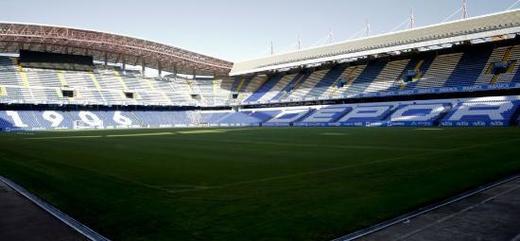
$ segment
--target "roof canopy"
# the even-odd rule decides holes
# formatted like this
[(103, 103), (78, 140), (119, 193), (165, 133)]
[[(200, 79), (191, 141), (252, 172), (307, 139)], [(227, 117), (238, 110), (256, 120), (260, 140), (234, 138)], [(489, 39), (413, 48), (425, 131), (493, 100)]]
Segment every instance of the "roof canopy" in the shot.
[(19, 49), (57, 53), (92, 55), (95, 60), (117, 63), (125, 63), (133, 65), (143, 65), (147, 67), (185, 74), (214, 75), (228, 75), (233, 63), (227, 61), (192, 52), (179, 48), (155, 42), (114, 34), (88, 30), (56, 26), (15, 23), (0, 23), (0, 53), (17, 53)]
[(510, 34), (515, 34), (520, 32), (520, 10), (513, 10), (504, 12), (455, 21), (402, 31), (342, 42), (334, 44), (281, 54), (235, 63), (230, 75), (239, 75), (290, 68), (297, 68), (303, 66), (328, 62), (346, 62), (350, 59), (354, 60), (358, 58), (369, 56), (413, 49), (417, 49), (447, 44), (487, 38), (499, 37)]

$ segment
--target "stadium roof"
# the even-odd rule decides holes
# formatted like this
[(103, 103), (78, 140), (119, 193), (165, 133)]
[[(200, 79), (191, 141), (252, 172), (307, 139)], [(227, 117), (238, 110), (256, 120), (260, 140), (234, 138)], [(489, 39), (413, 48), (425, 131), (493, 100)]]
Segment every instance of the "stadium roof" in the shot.
[(155, 42), (121, 35), (84, 29), (35, 24), (0, 22), (0, 53), (17, 53), (19, 49), (57, 53), (92, 55), (95, 60), (117, 63), (125, 63), (133, 65), (143, 65), (147, 67), (185, 74), (191, 74), (195, 73), (203, 75), (228, 75), (233, 63), (227, 61), (192, 52), (179, 48)]
[(481, 16), (423, 27), (407, 30), (384, 34), (317, 47), (307, 49), (298, 51), (279, 54), (262, 58), (235, 63), (231, 71), (230, 75), (234, 76), (259, 72), (278, 70), (283, 70), (308, 66), (318, 65), (322, 63), (333, 62), (348, 62), (360, 58), (373, 55), (389, 54), (414, 49), (428, 48), (467, 41), (492, 38), (491, 40), (504, 38), (514, 34), (520, 33), (520, 10), (513, 10), (504, 12)]

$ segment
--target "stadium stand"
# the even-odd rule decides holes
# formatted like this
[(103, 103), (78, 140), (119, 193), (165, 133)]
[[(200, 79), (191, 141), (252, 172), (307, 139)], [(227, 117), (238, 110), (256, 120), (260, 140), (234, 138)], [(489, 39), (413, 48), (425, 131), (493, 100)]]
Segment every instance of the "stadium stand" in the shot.
[[(93, 72), (77, 71), (68, 71), (48, 69), (42, 69), (22, 68), (10, 63), (10, 58), (0, 57), (3, 64), (0, 73), (0, 85), (6, 88), (7, 92), (2, 97), (2, 103), (61, 104), (88, 104), (111, 105), (194, 105), (191, 96), (192, 92), (188, 90), (187, 84), (190, 80), (178, 77), (174, 79), (166, 78), (146, 78), (119, 70), (107, 69), (98, 65)], [(209, 104), (226, 103), (228, 96), (221, 93), (213, 97), (213, 90), (198, 94), (203, 94), (213, 101)], [(61, 94), (63, 89), (71, 89), (74, 93), (74, 97), (65, 97)], [(134, 98), (127, 97), (125, 93), (135, 93)], [(213, 88), (211, 83), (208, 87)]]
[(518, 107), (518, 100), (512, 100), (500, 97), (494, 98), (480, 98), (458, 103), (454, 110), (447, 115), (441, 122), (441, 126), (508, 126), (513, 122), (512, 117), (515, 113)]
[[(337, 65), (325, 70), (306, 69), (292, 74), (276, 74), (270, 77), (259, 75), (248, 77), (212, 79), (192, 79), (180, 77), (143, 78), (139, 71), (129, 71), (97, 65), (92, 71), (78, 71), (47, 69), (23, 68), (15, 64), (16, 59), (0, 56), (0, 84), (4, 90), (1, 99), (3, 103), (64, 104), (133, 105), (156, 105), (167, 106), (174, 105), (225, 106), (231, 104), (235, 93), (238, 101), (243, 100), (241, 104), (252, 104), (368, 97), (431, 93), (459, 92), (486, 89), (504, 89), (520, 87), (519, 58), (520, 45), (509, 45), (495, 48), (487, 46), (470, 48), (462, 52), (441, 54), (432, 57), (430, 53), (403, 59), (374, 60), (364, 64)], [(73, 93), (73, 97), (64, 97), (62, 93), (63, 89), (70, 89)], [(413, 73), (412, 80), (407, 81), (406, 73)], [(503, 64), (504, 72), (496, 70)]]
[[(348, 66), (343, 64), (334, 66), (328, 69), (313, 71), (308, 78), (301, 78), (302, 73), (282, 75), (278, 74), (272, 77), (257, 90), (247, 99), (242, 103), (249, 104), (304, 101), (309, 100), (321, 100), (347, 98), (356, 98), (381, 95), (386, 96), (436, 92), (440, 93), (464, 91), (465, 86), (471, 89), (506, 88), (518, 87), (516, 76), (520, 77), (519, 69), (518, 54), (514, 53), (504, 54), (500, 52), (504, 49), (518, 49), (518, 45), (495, 48), (487, 46), (471, 47), (466, 50), (452, 53), (443, 53), (433, 56), (429, 53), (423, 54), (417, 54), (411, 59), (372, 60), (367, 63), (352, 63)], [(508, 71), (492, 74), (494, 65), (503, 62), (507, 62)], [(299, 94), (289, 94), (289, 98), (281, 98), (282, 95), (275, 95), (280, 92), (290, 92)], [(302, 84), (295, 86), (294, 79), (304, 79)], [(500, 62), (495, 59), (502, 55)], [(414, 73), (407, 78), (406, 73)], [(498, 83), (507, 85), (496, 85)]]
[[(88, 54), (79, 46), (68, 46), (70, 41), (86, 41), (78, 38), (86, 30), (47, 26), (1, 23), (0, 46), (6, 53), (0, 53), (0, 127), (4, 130), (35, 130), (89, 128), (145, 128), (207, 126), (442, 126), (446, 127), (467, 126), (505, 126), (517, 124), (520, 77), (520, 9), (505, 12), (355, 40), (232, 64), (228, 62), (169, 46), (128, 37), (90, 31), (87, 37), (99, 40), (90, 46), (96, 50)], [(75, 32), (65, 41), (54, 37), (41, 29)], [(25, 45), (24, 41), (60, 43), (46, 52), (44, 45), (32, 44)], [(154, 68), (160, 73), (157, 77), (146, 77), (145, 67)], [(147, 54), (145, 59), (135, 55), (135, 47)], [(115, 48), (114, 39), (127, 44), (124, 48)], [(12, 34), (28, 34), (26, 38), (12, 39)], [(109, 44), (116, 53), (106, 52)], [(158, 48), (164, 53), (155, 57)], [(134, 69), (138, 63), (142, 65), (140, 70)], [(126, 68), (126, 63), (132, 64), (133, 68)], [(19, 45), (30, 49), (19, 49)], [(170, 72), (161, 75), (162, 70)]]
[(354, 127), (397, 126), (443, 126), (447, 127), (462, 126), (507, 126), (516, 124), (520, 103), (520, 96), (509, 96), (507, 97), (484, 97), (465, 99), (433, 100), (377, 103), (365, 104), (351, 104), (296, 107), (261, 108), (238, 111), (225, 110), (221, 111), (181, 110), (161, 111), (99, 111), (87, 110), (83, 111), (39, 110), (0, 111), (0, 127), (4, 130), (32, 130), (98, 128), (150, 128), (204, 126), (350, 126)]

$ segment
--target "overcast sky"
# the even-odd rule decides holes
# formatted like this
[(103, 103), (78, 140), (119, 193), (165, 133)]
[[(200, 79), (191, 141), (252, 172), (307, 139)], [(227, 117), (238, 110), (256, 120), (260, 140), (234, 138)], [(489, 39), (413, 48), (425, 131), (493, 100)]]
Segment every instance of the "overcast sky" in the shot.
[[(325, 43), (331, 29), (336, 41), (345, 40), (362, 33), (367, 18), (371, 26), (372, 34), (383, 33), (394, 29), (408, 19), (412, 8), (416, 14), (416, 26), (421, 26), (438, 23), (460, 8), (462, 2), (458, 0), (300, 0), (187, 0), (180, 1), (172, 0), (43, 0), (24, 0), (23, 4), (15, 0), (0, 0), (0, 21), (28, 22), (61, 25), (118, 33), (160, 42), (233, 61), (243, 60), (263, 56), (269, 54), (270, 42), (274, 41), (275, 52), (293, 50), (297, 48), (298, 36), (302, 39), (303, 48)], [(518, 0), (468, 0), (470, 16), (475, 16), (505, 10)], [(460, 18), (461, 14), (457, 14), (454, 18)]]

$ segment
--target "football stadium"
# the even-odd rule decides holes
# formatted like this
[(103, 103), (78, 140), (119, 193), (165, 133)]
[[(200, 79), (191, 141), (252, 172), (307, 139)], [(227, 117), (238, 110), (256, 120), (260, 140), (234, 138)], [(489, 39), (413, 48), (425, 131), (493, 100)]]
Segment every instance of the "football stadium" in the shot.
[(520, 137), (520, 11), (514, 8), (477, 16), (467, 16), (467, 1), (462, 1), (461, 18), (418, 27), (414, 26), (414, 16), (410, 16), (409, 28), (377, 34), (366, 36), (239, 61), (230, 61), (174, 46), (127, 35), (67, 26), (0, 21), (0, 240), (136, 240), (294, 241), (393, 240), (520, 240), (520, 160), (518, 156)]

